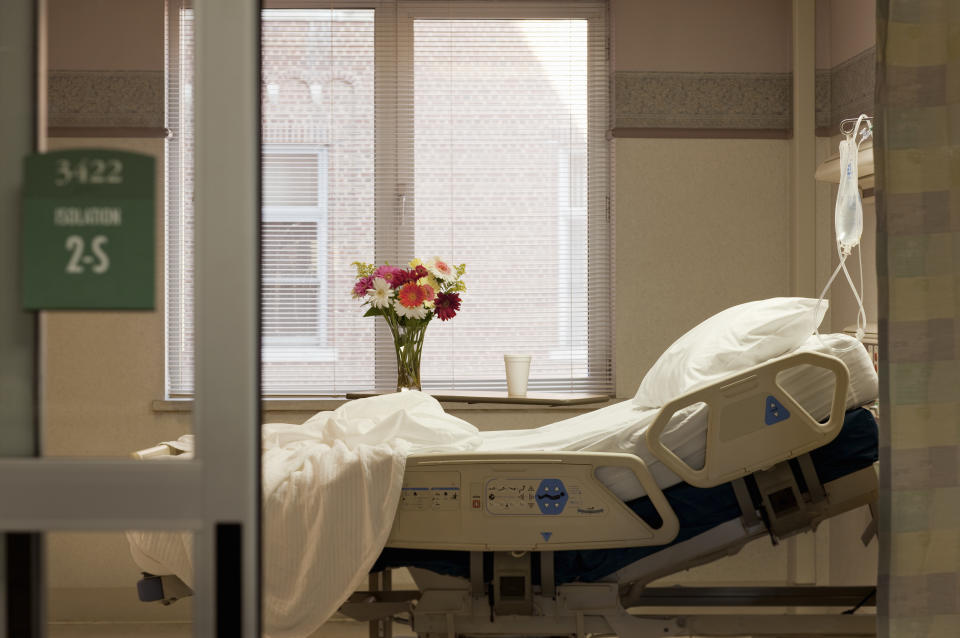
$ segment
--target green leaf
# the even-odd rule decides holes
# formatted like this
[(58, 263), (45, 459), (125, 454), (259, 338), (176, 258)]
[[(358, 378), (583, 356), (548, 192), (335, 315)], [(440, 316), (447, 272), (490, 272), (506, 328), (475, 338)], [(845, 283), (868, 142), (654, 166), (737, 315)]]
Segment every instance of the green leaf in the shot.
[(384, 316), (384, 312), (383, 309), (371, 306), (371, 307), (367, 309), (363, 316), (365, 317), (378, 316)]

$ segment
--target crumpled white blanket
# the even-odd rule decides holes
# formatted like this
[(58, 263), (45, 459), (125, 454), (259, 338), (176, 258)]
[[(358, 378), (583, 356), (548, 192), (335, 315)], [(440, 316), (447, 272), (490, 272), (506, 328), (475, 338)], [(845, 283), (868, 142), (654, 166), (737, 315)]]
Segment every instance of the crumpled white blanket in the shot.
[[(264, 627), (269, 638), (298, 638), (310, 635), (330, 617), (366, 577), (389, 536), (399, 500), (406, 457), (412, 453), (474, 450), (481, 444), (476, 427), (444, 412), (437, 400), (419, 392), (404, 392), (348, 402), (333, 412), (320, 412), (302, 425), (263, 424)], [(153, 574), (174, 574), (193, 587), (192, 533), (128, 532), (132, 555), (141, 568)], [(170, 443), (192, 456), (192, 434)]]

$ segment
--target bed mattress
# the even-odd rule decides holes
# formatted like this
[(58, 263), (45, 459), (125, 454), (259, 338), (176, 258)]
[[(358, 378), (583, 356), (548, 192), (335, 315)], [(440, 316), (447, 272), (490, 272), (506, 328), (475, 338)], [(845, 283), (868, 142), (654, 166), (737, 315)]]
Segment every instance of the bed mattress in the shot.
[[(558, 450), (629, 453), (640, 457), (646, 464), (660, 488), (665, 489), (680, 482), (680, 478), (667, 468), (647, 449), (644, 434), (659, 412), (658, 408), (641, 408), (631, 399), (569, 419), (532, 429), (480, 432), (482, 442), (478, 451), (517, 451)], [(846, 405), (847, 410), (872, 403), (878, 397), (878, 381), (871, 357), (854, 338), (842, 334), (822, 335), (824, 343), (816, 336), (811, 336), (797, 352), (810, 351), (836, 356), (844, 362), (850, 374)], [(671, 419), (662, 436), (664, 444), (692, 467), (698, 469), (704, 465), (708, 409), (703, 404), (681, 409)], [(777, 380), (817, 421), (828, 418), (834, 389), (834, 375), (823, 368), (804, 365), (784, 371)], [(644, 496), (645, 492), (633, 473), (625, 468), (612, 467), (598, 469), (598, 476), (621, 500), (628, 501)], [(851, 348), (845, 352), (833, 352), (831, 348)]]
[[(739, 517), (741, 512), (731, 484), (727, 483), (711, 488), (696, 488), (683, 482), (677, 482), (663, 490), (680, 523), (680, 530), (675, 540), (669, 545), (618, 549), (558, 551), (554, 553), (556, 578), (559, 584), (573, 581), (592, 582), (603, 579), (626, 566), (673, 545), (692, 538), (721, 524)], [(878, 431), (876, 421), (867, 409), (857, 408), (846, 412), (843, 428), (834, 440), (810, 453), (822, 484), (870, 466), (878, 459)], [(469, 552), (385, 548), (371, 571), (377, 571), (391, 567), (419, 567), (441, 574), (468, 578), (469, 574)], [(644, 496), (626, 501), (627, 505), (639, 516), (652, 525), (659, 525), (659, 518), (649, 498)], [(760, 506), (760, 496), (752, 477), (745, 478), (756, 508)], [(805, 483), (797, 463), (791, 462), (798, 483), (803, 491)], [(485, 555), (485, 578), (492, 576), (492, 554)], [(539, 576), (539, 554), (533, 553), (533, 572), (535, 583)]]

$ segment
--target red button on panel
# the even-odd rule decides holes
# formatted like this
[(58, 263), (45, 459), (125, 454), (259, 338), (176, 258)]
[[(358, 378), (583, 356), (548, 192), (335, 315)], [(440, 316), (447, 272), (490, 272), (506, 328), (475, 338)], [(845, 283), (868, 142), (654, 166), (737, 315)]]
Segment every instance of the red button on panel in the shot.
[(475, 509), (480, 509), (481, 507), (481, 499), (478, 497), (474, 497), (472, 500), (472, 508)]

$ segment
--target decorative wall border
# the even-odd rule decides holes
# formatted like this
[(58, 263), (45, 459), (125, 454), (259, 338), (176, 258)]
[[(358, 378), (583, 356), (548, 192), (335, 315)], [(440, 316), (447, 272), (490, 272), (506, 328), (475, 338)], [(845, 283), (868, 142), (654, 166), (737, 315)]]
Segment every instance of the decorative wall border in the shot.
[[(792, 73), (699, 73), (622, 71), (614, 74), (614, 136), (645, 137), (695, 137), (698, 132), (707, 137), (756, 137), (771, 136), (770, 131), (785, 131), (787, 138), (792, 130)], [(817, 69), (815, 83), (816, 124), (818, 135), (837, 135), (840, 120), (863, 112), (872, 113), (876, 54), (874, 46), (830, 69)], [(658, 129), (683, 133), (675, 135), (657, 134)], [(740, 134), (724, 135), (719, 131), (736, 131)]]
[[(700, 131), (703, 135), (716, 136), (706, 131), (742, 131), (743, 138), (770, 135), (759, 131), (786, 131), (787, 137), (792, 128), (792, 82), (790, 73), (678, 73), (621, 71), (614, 74), (614, 135), (647, 136), (644, 130)], [(162, 131), (164, 124), (164, 74), (160, 71), (49, 71), (48, 79), (49, 125), (53, 132), (66, 131), (79, 135), (86, 129), (113, 129)], [(873, 111), (876, 56), (875, 46), (829, 69), (818, 70), (816, 77), (816, 123), (819, 135), (835, 135), (842, 119)]]
[(776, 129), (789, 129), (791, 125), (791, 77), (789, 73), (699, 73), (637, 72), (623, 71), (615, 73), (615, 128)]
[(77, 131), (85, 128), (108, 129), (161, 129), (164, 125), (164, 73), (160, 71), (50, 71), (48, 75), (48, 125), (53, 129)]

